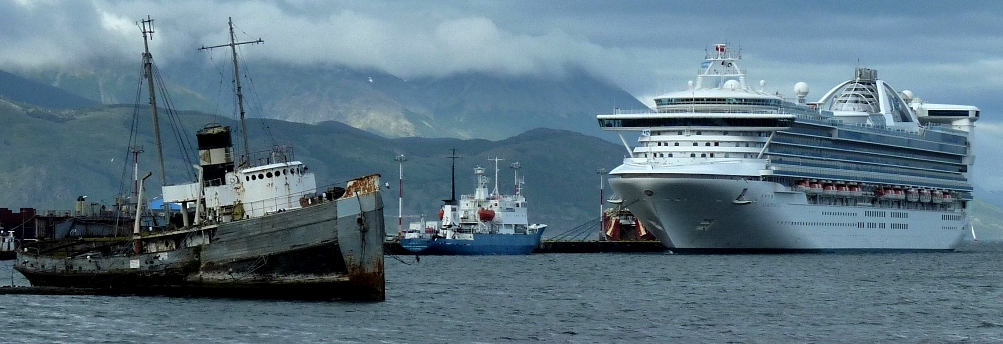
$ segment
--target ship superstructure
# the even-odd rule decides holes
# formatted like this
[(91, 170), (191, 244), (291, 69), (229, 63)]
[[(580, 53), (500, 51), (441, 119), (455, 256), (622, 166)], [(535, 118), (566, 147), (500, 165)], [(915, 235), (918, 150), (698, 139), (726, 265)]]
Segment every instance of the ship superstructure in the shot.
[[(610, 184), (633, 214), (669, 248), (678, 251), (915, 250), (952, 250), (964, 239), (972, 188), (968, 181), (973, 160), (971, 140), (979, 109), (973, 106), (925, 103), (909, 91), (897, 92), (871, 69), (857, 68), (853, 78), (834, 87), (816, 102), (807, 102), (808, 86), (802, 82), (794, 86), (795, 100), (763, 92), (764, 81), (757, 90), (746, 84), (745, 71), (738, 66), (740, 55), (720, 43), (705, 58), (695, 83), (691, 81), (688, 90), (670, 93), (655, 98), (655, 109), (637, 112), (622, 111), (596, 116), (602, 129), (617, 132), (630, 155), (611, 173)], [(637, 146), (630, 147), (623, 133), (640, 132)]]
[(527, 202), (522, 193), (524, 182), (518, 177), (519, 163), (511, 164), (515, 172), (514, 194), (504, 196), (498, 189), (498, 163), (501, 159), (495, 158), (494, 190), (489, 192), (490, 178), (485, 175), (485, 169), (479, 166), (474, 169), (478, 184), (473, 195), (462, 195), (457, 201), (447, 200), (438, 212), (439, 222), (417, 222), (411, 224), (401, 240), (402, 247), (417, 254), (432, 255), (499, 255), (528, 254), (538, 247), (546, 225), (529, 223), (527, 213)]

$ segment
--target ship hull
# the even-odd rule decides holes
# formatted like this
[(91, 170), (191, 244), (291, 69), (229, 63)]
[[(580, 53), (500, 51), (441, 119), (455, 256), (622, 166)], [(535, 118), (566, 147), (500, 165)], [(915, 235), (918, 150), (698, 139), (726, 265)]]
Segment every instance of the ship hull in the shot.
[(401, 244), (406, 250), (419, 255), (529, 255), (539, 246), (544, 229), (540, 229), (536, 234), (474, 234), (474, 240), (466, 240), (439, 238), (424, 238), (402, 239)]
[(787, 191), (783, 185), (759, 180), (653, 177), (610, 178), (610, 184), (635, 216), (664, 244), (675, 252), (686, 253), (749, 252), (823, 252), (846, 251), (953, 251), (964, 240), (968, 214), (959, 210), (927, 210), (841, 205), (835, 200), (829, 204), (808, 204), (806, 193)]
[(380, 193), (376, 191), (251, 219), (226, 223), (216, 227), (181, 231), (179, 235), (143, 236), (144, 254), (123, 254), (120, 249), (132, 246), (132, 241), (124, 239), (117, 245), (105, 238), (103, 246), (71, 252), (61, 251), (59, 241), (19, 251), (15, 268), (35, 286), (112, 289), (120, 293), (290, 299), (342, 299), (385, 300), (382, 241), (383, 237), (383, 205)]

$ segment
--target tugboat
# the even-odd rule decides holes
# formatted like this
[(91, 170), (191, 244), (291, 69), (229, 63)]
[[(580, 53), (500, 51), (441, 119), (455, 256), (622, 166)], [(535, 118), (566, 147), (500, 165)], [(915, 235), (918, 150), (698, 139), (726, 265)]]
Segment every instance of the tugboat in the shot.
[(627, 208), (622, 205), (622, 200), (618, 199), (608, 201), (616, 206), (604, 210), (602, 222), (603, 226), (599, 239), (601, 241), (657, 241), (658, 239), (649, 231), (640, 222)]
[(527, 202), (522, 193), (524, 182), (518, 177), (519, 163), (512, 164), (515, 174), (515, 193), (511, 195), (501, 195), (498, 186), (498, 162), (503, 159), (495, 158), (495, 176), (494, 191), (488, 192), (489, 178), (485, 176), (485, 169), (481, 167), (474, 168), (477, 179), (477, 187), (474, 195), (462, 195), (457, 203), (455, 192), (450, 200), (446, 200), (438, 213), (439, 221), (410, 223), (408, 230), (402, 234), (401, 247), (417, 255), (528, 255), (539, 246), (542, 235), (547, 226), (543, 224), (529, 224), (527, 216)]
[[(164, 204), (180, 204), (178, 211), (167, 206), (163, 221), (143, 220), (143, 186), (150, 173), (137, 182), (138, 198), (134, 203), (107, 211), (36, 216), (36, 241), (25, 245), (18, 251), (15, 266), (34, 286), (91, 289), (100, 294), (170, 295), (327, 300), (334, 299), (385, 300), (385, 285), (382, 241), (384, 230), (383, 206), (378, 174), (359, 177), (342, 185), (318, 189), (313, 175), (302, 162), (294, 160), (290, 147), (274, 148), (255, 160), (248, 151), (246, 130), (242, 130), (244, 154), (240, 162), (234, 162), (230, 127), (210, 123), (197, 133), (199, 160), (197, 182), (168, 186), (164, 181), (163, 156), (159, 156)], [(162, 152), (159, 135), (151, 55), (148, 48), (143, 56), (146, 76), (149, 80), (150, 100), (158, 153)], [(235, 47), (240, 44), (263, 41), (237, 43), (230, 20), (230, 43), (218, 46), (233, 49), (234, 74), (242, 128), (246, 129)], [(145, 19), (141, 26), (145, 43), (152, 31), (152, 20)], [(131, 210), (135, 213), (131, 227), (124, 220)]]

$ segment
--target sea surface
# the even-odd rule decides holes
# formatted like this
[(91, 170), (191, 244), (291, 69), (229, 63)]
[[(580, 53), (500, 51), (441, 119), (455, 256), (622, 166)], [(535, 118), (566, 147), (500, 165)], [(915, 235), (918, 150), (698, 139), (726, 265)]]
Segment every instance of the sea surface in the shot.
[[(1003, 342), (1003, 243), (977, 243), (949, 253), (710, 255), (637, 254), (546, 254), (526, 256), (464, 257), (399, 257), (411, 266), (387, 256), (387, 301), (375, 303), (345, 302), (298, 302), (196, 298), (0, 295), (0, 343), (514, 343), (531, 342), (584, 343), (688, 343), (891, 342), (968, 343)], [(28, 282), (11, 269), (12, 260), (0, 262), (0, 285), (24, 285)]]

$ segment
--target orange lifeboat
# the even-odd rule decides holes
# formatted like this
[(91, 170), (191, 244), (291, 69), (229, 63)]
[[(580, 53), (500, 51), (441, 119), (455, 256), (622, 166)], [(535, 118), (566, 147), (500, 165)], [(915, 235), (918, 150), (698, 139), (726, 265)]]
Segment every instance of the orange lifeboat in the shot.
[(444, 217), (444, 209), (439, 208), (438, 215), (439, 220), (442, 220)]
[(836, 188), (835, 184), (827, 183), (823, 185), (823, 188), (822, 193), (826, 195), (836, 195)]
[(943, 194), (943, 201), (944, 203), (948, 203), (953, 201), (952, 195), (950, 191), (945, 191)]
[(894, 188), (894, 199), (899, 200), (904, 200), (905, 198), (905, 192), (901, 189), (900, 188), (896, 188), (895, 190)]
[(919, 190), (919, 201), (922, 202), (927, 203), (931, 202), (932, 198), (932, 196), (930, 190), (926, 189), (923, 189)]
[(919, 195), (919, 191), (914, 188), (910, 188), (906, 190), (906, 200), (910, 202), (915, 202), (919, 201), (920, 196)]
[(482, 208), (477, 213), (481, 221), (484, 222), (492, 221), (493, 220), (495, 216), (495, 212), (494, 211), (490, 209), (486, 209)]
[(844, 184), (837, 184), (836, 189), (838, 195), (841, 196), (850, 196), (850, 191), (848, 186)]
[(822, 186), (819, 182), (815, 181), (810, 182), (809, 192), (811, 193), (815, 193), (815, 194), (823, 192), (822, 191)]
[(849, 187), (849, 191), (852, 196), (862, 196), (863, 194), (862, 190), (861, 190), (860, 186), (856, 185), (850, 185)]
[(936, 190), (935, 190), (931, 192), (931, 199), (932, 203), (942, 203), (944, 199), (943, 195), (945, 194), (940, 191)]

